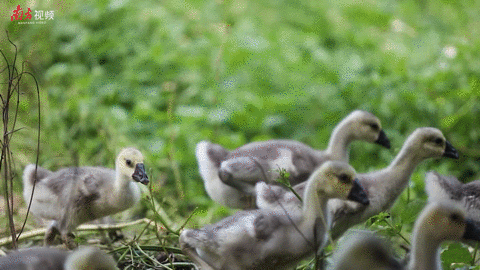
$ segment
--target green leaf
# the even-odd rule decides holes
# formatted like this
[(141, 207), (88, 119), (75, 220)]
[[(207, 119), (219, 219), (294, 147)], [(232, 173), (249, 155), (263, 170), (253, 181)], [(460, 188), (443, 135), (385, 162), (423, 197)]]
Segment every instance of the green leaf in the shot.
[(451, 243), (441, 252), (441, 256), (442, 264), (444, 269), (458, 269), (453, 267), (454, 262), (455, 263), (462, 263), (467, 264), (469, 265), (472, 260), (472, 258), (471, 254), (466, 246), (460, 243)]

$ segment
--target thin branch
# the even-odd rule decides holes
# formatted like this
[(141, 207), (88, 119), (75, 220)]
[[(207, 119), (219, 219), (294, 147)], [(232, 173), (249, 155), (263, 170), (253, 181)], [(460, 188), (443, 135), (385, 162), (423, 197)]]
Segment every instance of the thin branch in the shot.
[[(11, 162), (11, 155), (9, 147), (11, 136), (8, 136), (10, 103), (13, 93), (19, 90), (15, 87), (13, 75), (16, 71), (15, 66), (17, 54), (17, 48), (14, 44), (15, 49), (14, 60), (12, 65), (13, 69), (8, 68), (9, 73), (7, 78), (9, 83), (8, 85), (5, 100), (2, 96), (2, 112), (3, 134), (3, 140), (0, 163), (0, 172), (3, 167), (3, 173), (5, 184), (5, 191), (6, 213), (8, 220), (12, 241), (13, 248), (16, 249), (17, 245), (15, 235), (16, 235), (13, 217), (13, 181), (11, 171), (12, 171)], [(7, 67), (11, 66), (2, 50), (2, 54), (5, 60)], [(7, 33), (7, 37), (10, 43), (12, 43), (8, 36), (8, 31)]]
[[(152, 190), (152, 185), (150, 185), (148, 186), (149, 194), (149, 203), (151, 204), (152, 208), (151, 208), (156, 216), (158, 218), (165, 228), (165, 229), (171, 233), (178, 235), (179, 233), (177, 229), (177, 231), (172, 229), (167, 223), (163, 216), (158, 213), (154, 198), (153, 199)], [(155, 224), (158, 228), (157, 224), (156, 219), (155, 222)]]
[(35, 189), (36, 184), (38, 164), (39, 158), (40, 145), (41, 123), (41, 113), (40, 108), (41, 110), (39, 87), (38, 82), (33, 74), (27, 72), (25, 73), (29, 75), (34, 79), (36, 87), (37, 96), (38, 122), (37, 143), (36, 157), (35, 166), (34, 176), (35, 180), (32, 187), (32, 191), (30, 197), (25, 218), (17, 238), (18, 239), (22, 233), (24, 229), (29, 215)]
[[(19, 71), (16, 67), (16, 63), (18, 55), (18, 48), (10, 39), (7, 31), (7, 39), (14, 48), (14, 56), (11, 63), (2, 49), (0, 52), (7, 67), (2, 69), (2, 73), (7, 71), (7, 84), (6, 93), (0, 93), (0, 97), (2, 104), (2, 112), (3, 134), (1, 144), (2, 147), (0, 161), (0, 172), (3, 168), (3, 173), (5, 189), (6, 214), (8, 219), (13, 248), (16, 249), (18, 238), (15, 227), (13, 217), (14, 202), (13, 197), (13, 181), (16, 176), (13, 169), (15, 164), (13, 154), (10, 149), (10, 143), (15, 133), (24, 128), (16, 128), (18, 114), (19, 112), (21, 92), (20, 91), (22, 80), (27, 75), (34, 79), (37, 92), (39, 117), (38, 121), (40, 130), (40, 109), (39, 86), (35, 77), (32, 73), (24, 71), (26, 62), (22, 62), (22, 69)], [(10, 104), (16, 97), (15, 108), (10, 113)], [(38, 134), (38, 146), (39, 146), (40, 131)], [(26, 222), (26, 218), (21, 230), (22, 232)], [(38, 148), (37, 149), (37, 164), (38, 162)], [(13, 119), (9, 118), (12, 113)], [(32, 194), (33, 197), (33, 189)]]
[[(115, 224), (84, 224), (79, 226), (75, 231), (88, 231), (107, 230), (111, 230), (120, 229), (133, 226), (138, 224), (145, 223), (149, 224), (154, 222), (146, 217), (142, 219), (136, 220), (134, 221)], [(38, 236), (45, 235), (47, 229), (43, 228), (39, 229), (28, 231), (17, 236), (17, 240), (23, 240), (31, 238)], [(12, 239), (10, 237), (0, 238), (0, 246), (4, 246), (12, 243)]]

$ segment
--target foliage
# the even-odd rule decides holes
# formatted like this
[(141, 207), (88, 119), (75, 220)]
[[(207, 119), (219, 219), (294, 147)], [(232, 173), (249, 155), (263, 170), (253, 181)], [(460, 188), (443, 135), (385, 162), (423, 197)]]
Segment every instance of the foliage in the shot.
[[(282, 138), (299, 140), (315, 148), (325, 148), (333, 127), (353, 109), (365, 109), (377, 115), (392, 142), (392, 151), (387, 151), (375, 146), (356, 142), (351, 149), (351, 163), (359, 173), (384, 167), (391, 161), (408, 135), (417, 127), (428, 126), (439, 127), (461, 154), (459, 161), (443, 160), (427, 161), (416, 169), (410, 185), (390, 212), (388, 235), (398, 242), (402, 242), (400, 235), (408, 239), (415, 217), (425, 203), (423, 177), (427, 170), (458, 176), (463, 182), (478, 178), (480, 151), (479, 104), (480, 88), (480, 42), (478, 13), (480, 1), (361, 1), (345, 0), (330, 2), (301, 0), (294, 3), (282, 1), (137, 1), (119, 0), (69, 1), (37, 1), (33, 4), (12, 2), (4, 3), (10, 11), (17, 4), (34, 9), (55, 10), (55, 19), (39, 25), (22, 25), (5, 19), (0, 22), (19, 46), (19, 61), (28, 61), (40, 83), (42, 134), (39, 164), (53, 170), (64, 166), (97, 164), (113, 168), (115, 154), (124, 146), (133, 145), (144, 151), (154, 187), (153, 193), (174, 224), (182, 224), (197, 207), (196, 213), (187, 226), (201, 226), (215, 221), (233, 212), (212, 202), (205, 194), (194, 155), (196, 142), (209, 140), (231, 149), (252, 141)], [(28, 129), (19, 133), (20, 139), (12, 142), (13, 153), (17, 154), (16, 171), (19, 177), (23, 167), (35, 160), (37, 111), (35, 87), (30, 85), (21, 90), (25, 98), (20, 101), (19, 123)], [(3, 37), (0, 44), (2, 50), (10, 50)], [(472, 264), (465, 256), (456, 263)], [(446, 248), (447, 253), (456, 253), (459, 248)], [(20, 193), (21, 185), (18, 179), (15, 189)]]

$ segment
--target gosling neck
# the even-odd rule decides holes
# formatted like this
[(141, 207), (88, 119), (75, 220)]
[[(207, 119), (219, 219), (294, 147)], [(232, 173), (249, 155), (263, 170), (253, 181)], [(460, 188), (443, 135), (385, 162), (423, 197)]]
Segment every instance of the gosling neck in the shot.
[(131, 182), (130, 178), (129, 176), (122, 173), (119, 166), (117, 166), (115, 172), (115, 191), (113, 192), (121, 192), (127, 190)]
[(353, 139), (353, 138), (348, 131), (350, 127), (349, 122), (342, 121), (336, 126), (331, 135), (328, 146), (326, 150), (327, 154), (331, 155), (333, 160), (339, 160), (343, 161), (348, 162), (349, 156), (349, 146)]
[(439, 241), (430, 235), (429, 236), (427, 228), (422, 228), (415, 231), (413, 235), (412, 248), (411, 257), (408, 266), (408, 270), (436, 270), (441, 269), (439, 264), (440, 260), (440, 253), (439, 251), (440, 241)]
[(309, 181), (308, 180), (304, 195), (303, 211), (304, 221), (304, 225), (308, 228), (312, 228), (316, 222), (317, 218), (323, 219), (328, 227), (330, 222), (329, 213), (327, 208), (327, 204), (329, 197), (324, 193), (320, 195), (317, 190), (319, 185), (328, 186), (324, 183), (319, 182), (315, 179), (313, 179)]
[(108, 203), (112, 209), (116, 209), (116, 211), (122, 211), (130, 207), (138, 201), (140, 197), (140, 192), (138, 187), (131, 179), (127, 174), (121, 172), (121, 171), (118, 167), (116, 170), (113, 190), (109, 192), (109, 198)]
[(385, 169), (392, 178), (389, 182), (396, 185), (398, 187), (397, 191), (402, 192), (404, 188), (407, 184), (409, 180), (411, 175), (420, 162), (421, 162), (425, 159), (418, 155), (418, 150), (408, 146), (410, 145), (405, 145), (400, 151), (390, 165)]

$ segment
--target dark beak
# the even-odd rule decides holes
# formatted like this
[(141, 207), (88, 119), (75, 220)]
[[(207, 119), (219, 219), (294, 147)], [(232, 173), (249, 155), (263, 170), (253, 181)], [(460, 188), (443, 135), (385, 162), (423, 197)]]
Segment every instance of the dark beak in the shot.
[(358, 179), (355, 179), (353, 182), (353, 186), (347, 198), (349, 200), (351, 200), (362, 204), (363, 205), (369, 205), (369, 200), (367, 194), (361, 185), (359, 184)]
[(480, 241), (480, 223), (474, 221), (469, 219), (467, 219), (465, 220), (466, 224), (466, 228), (463, 237), (463, 239), (467, 240), (471, 240)]
[(400, 270), (404, 269), (403, 265), (395, 259), (393, 258), (389, 258), (389, 267), (394, 270)]
[(450, 142), (446, 141), (446, 144), (445, 149), (443, 155), (445, 157), (453, 158), (454, 159), (458, 159), (459, 157), (459, 155), (457, 151), (452, 145)]
[(142, 163), (137, 163), (135, 169), (135, 170), (132, 176), (133, 180), (134, 180), (143, 184), (146, 185), (149, 183), (149, 180), (147, 175), (145, 171), (144, 164)]
[(375, 143), (385, 147), (385, 148), (390, 149), (391, 147), (390, 142), (386, 134), (383, 130), (381, 130), (378, 138), (375, 142)]

